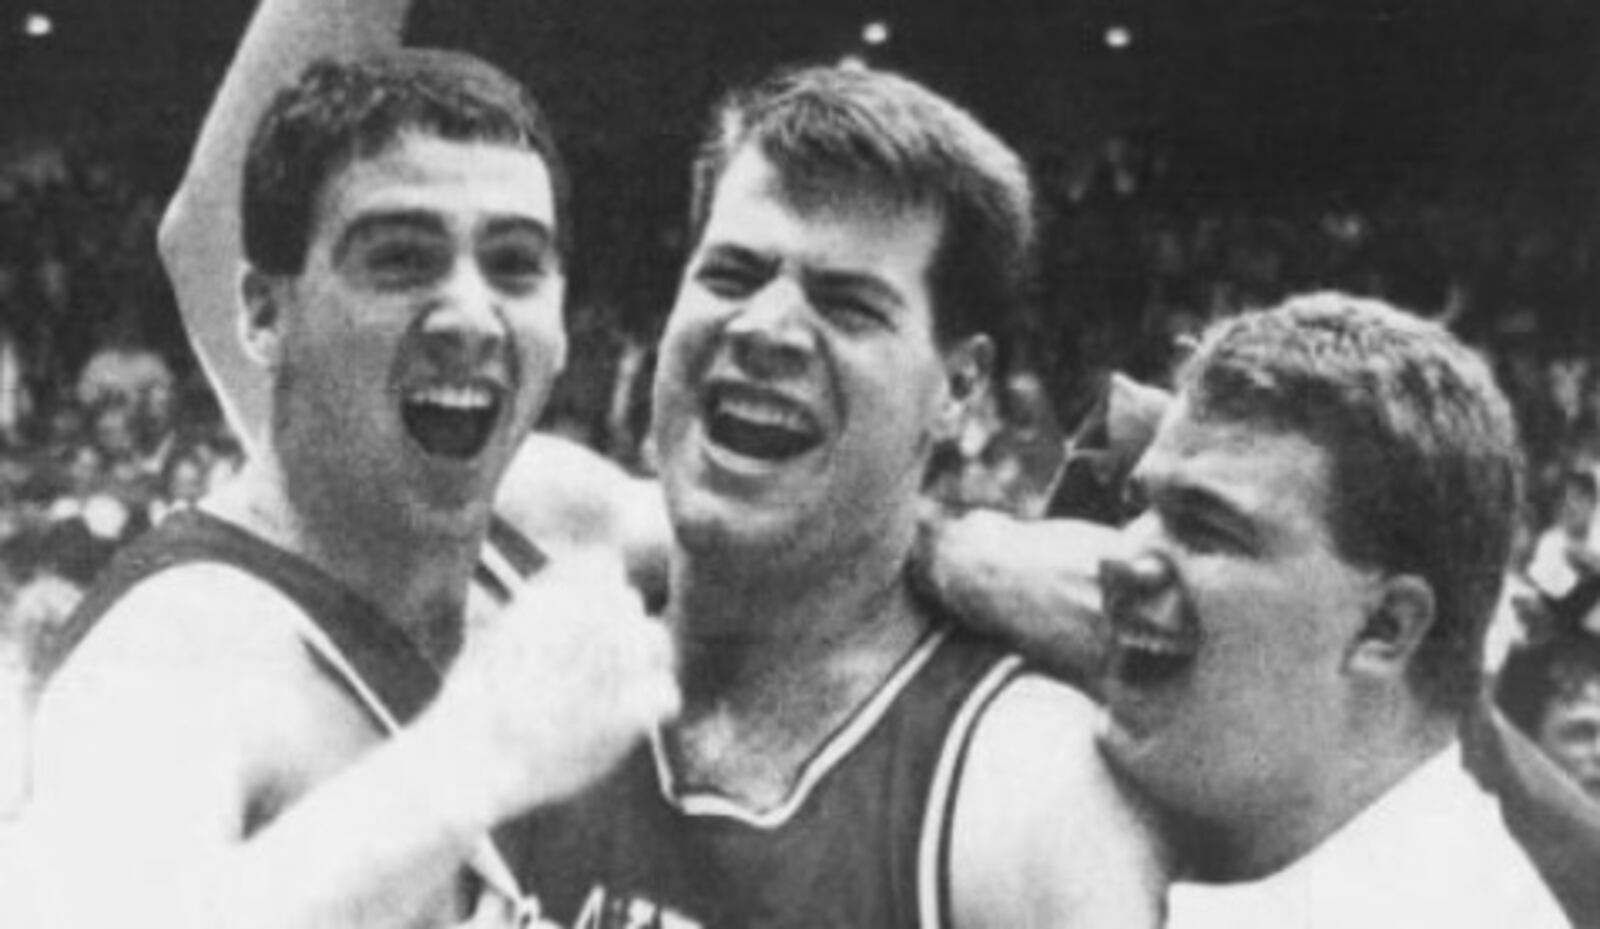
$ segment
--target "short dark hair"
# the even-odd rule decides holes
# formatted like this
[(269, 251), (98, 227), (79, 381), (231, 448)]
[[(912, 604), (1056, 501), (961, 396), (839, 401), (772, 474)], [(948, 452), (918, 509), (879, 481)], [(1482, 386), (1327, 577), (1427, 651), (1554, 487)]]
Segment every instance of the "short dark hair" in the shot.
[(1294, 298), (1275, 309), (1244, 314), (1213, 326), (1179, 374), (1179, 387), (1196, 418), (1253, 424), (1306, 437), (1327, 453), (1331, 464), (1328, 524), (1340, 555), (1355, 563), (1421, 576), (1432, 587), (1437, 612), (1410, 668), (1412, 685), (1433, 707), (1455, 713), (1464, 710), (1479, 688), (1483, 633), (1496, 607), (1504, 580), (1521, 492), (1522, 462), (1510, 405), (1481, 357), (1440, 326), (1376, 301), (1327, 292)]
[(1510, 721), (1535, 740), (1545, 715), (1554, 699), (1574, 697), (1592, 682), (1600, 682), (1600, 639), (1580, 629), (1558, 635), (1533, 645), (1513, 650), (1508, 656), (1496, 680), (1495, 701)]
[(753, 145), (777, 170), (790, 200), (799, 209), (848, 207), (852, 202), (935, 211), (944, 227), (930, 270), (936, 337), (943, 343), (978, 332), (1003, 333), (1002, 323), (1016, 316), (1029, 301), (1037, 260), (1037, 226), (1031, 180), (1020, 157), (965, 110), (907, 77), (863, 66), (843, 65), (783, 71), (749, 88), (731, 93), (716, 109), (695, 164), (691, 210), (692, 241), (698, 242), (704, 231), (720, 179), (735, 155)]
[(297, 81), (276, 95), (257, 125), (246, 157), (241, 208), (244, 253), (251, 264), (267, 273), (298, 274), (305, 268), (317, 198), (330, 177), (356, 159), (379, 155), (409, 131), (450, 141), (500, 144), (533, 152), (543, 158), (551, 178), (558, 245), (564, 257), (569, 247), (568, 179), (547, 120), (525, 89), (498, 69), (470, 55), (441, 50), (403, 49), (350, 60), (323, 59), (308, 66)]

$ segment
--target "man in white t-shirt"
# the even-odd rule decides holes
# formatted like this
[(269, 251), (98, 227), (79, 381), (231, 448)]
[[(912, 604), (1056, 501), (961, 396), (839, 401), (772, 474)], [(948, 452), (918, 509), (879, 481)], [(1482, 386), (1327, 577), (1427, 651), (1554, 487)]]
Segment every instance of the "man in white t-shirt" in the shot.
[(1479, 642), (1502, 582), (1521, 481), (1512, 414), (1482, 361), (1439, 327), (1374, 302), (1325, 293), (1225, 322), (1212, 330), (1180, 375), (1179, 394), (1131, 479), (1132, 491), (1148, 508), (1123, 531), (1123, 550), (1101, 569), (1114, 646), (1105, 687), (1104, 746), (1111, 761), (1161, 808), (1190, 874), (1170, 892), (1169, 925), (1187, 927), (1561, 926), (1567, 922), (1526, 856), (1507, 832), (1494, 800), (1463, 769), (1457, 727), (1479, 690)]

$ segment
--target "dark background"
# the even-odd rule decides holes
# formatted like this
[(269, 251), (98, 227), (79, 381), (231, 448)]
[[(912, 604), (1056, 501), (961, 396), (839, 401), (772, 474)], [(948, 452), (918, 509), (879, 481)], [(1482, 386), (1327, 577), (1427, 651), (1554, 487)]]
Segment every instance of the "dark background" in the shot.
[[(704, 110), (720, 89), (783, 62), (836, 59), (849, 53), (908, 71), (973, 107), (1034, 160), (1045, 184), (1081, 184), (1110, 138), (1123, 139), (1173, 207), (1197, 209), (1302, 198), (1363, 203), (1404, 198), (1463, 203), (1552, 228), (1588, 227), (1596, 213), (1600, 81), (1595, 70), (1597, 5), (1575, 0), (931, 0), (919, 3), (858, 0), (442, 0), (422, 3), (414, 20), (415, 40), (477, 50), (525, 79), (552, 112), (579, 178), (579, 236), (590, 282), (639, 313), (655, 312), (676, 260), (688, 156)], [(115, 127), (128, 158), (152, 185), (171, 188), (204, 108), (253, 4), (244, 0), (0, 0), (0, 137), (68, 118)], [(19, 23), (30, 9), (50, 14), (57, 31), (43, 40), (23, 38)], [(893, 29), (889, 43), (869, 50), (860, 37), (863, 23), (882, 19)], [(1133, 42), (1119, 51), (1104, 41), (1112, 26), (1128, 28)]]

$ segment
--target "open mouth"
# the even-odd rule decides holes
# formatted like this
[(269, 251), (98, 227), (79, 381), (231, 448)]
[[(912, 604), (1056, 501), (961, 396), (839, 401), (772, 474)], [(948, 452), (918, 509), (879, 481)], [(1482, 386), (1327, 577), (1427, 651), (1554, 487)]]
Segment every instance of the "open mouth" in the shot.
[(1159, 590), (1140, 593), (1116, 588), (1106, 590), (1105, 609), (1112, 628), (1115, 647), (1112, 672), (1121, 683), (1135, 687), (1149, 687), (1167, 683), (1179, 677), (1192, 666), (1199, 652), (1201, 640), (1198, 621), (1185, 606), (1178, 589), (1169, 585)]
[(1136, 687), (1152, 687), (1172, 681), (1182, 675), (1194, 662), (1198, 649), (1185, 643), (1159, 635), (1123, 632), (1117, 635), (1118, 648), (1113, 667), (1115, 675), (1122, 683)]
[(800, 456), (818, 446), (822, 440), (821, 430), (808, 412), (783, 398), (727, 388), (713, 391), (705, 412), (708, 436), (712, 442), (742, 456), (766, 462), (780, 462)]
[(492, 436), (502, 403), (499, 392), (485, 385), (465, 386), (431, 386), (407, 391), (402, 402), (402, 419), (408, 435), (426, 454), (458, 460), (469, 460), (482, 452)]

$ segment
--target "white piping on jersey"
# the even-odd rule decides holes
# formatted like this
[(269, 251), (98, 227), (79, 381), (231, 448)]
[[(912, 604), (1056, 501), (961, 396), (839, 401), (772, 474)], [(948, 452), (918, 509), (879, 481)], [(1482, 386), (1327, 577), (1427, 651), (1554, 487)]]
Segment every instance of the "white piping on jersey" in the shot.
[(506, 591), (515, 592), (529, 577), (518, 571), (508, 556), (495, 544), (487, 543), (480, 549), (479, 565), (485, 568), (502, 586)]
[(1013, 672), (1022, 662), (1021, 656), (1011, 655), (997, 663), (968, 695), (946, 735), (925, 807), (924, 824), (920, 833), (917, 871), (918, 925), (924, 929), (939, 929), (950, 924), (949, 914), (943, 911), (940, 889), (941, 865), (946, 853), (944, 842), (948, 816), (953, 813), (958, 763), (983, 711), (997, 692), (1013, 679)]
[(774, 807), (764, 810), (751, 810), (734, 800), (713, 794), (680, 791), (663, 747), (659, 730), (653, 733), (651, 743), (661, 795), (668, 804), (686, 815), (729, 818), (758, 829), (771, 830), (782, 826), (798, 812), (820, 781), (865, 739), (950, 633), (948, 629), (941, 629), (926, 639), (906, 657), (879, 689), (841, 728), (831, 735), (805, 764), (788, 797)]
[[(379, 696), (368, 685), (322, 628), (296, 605), (289, 613), (293, 617), (301, 638), (321, 657), (330, 664), (338, 675), (354, 692), (362, 704), (378, 721), (386, 733), (393, 736), (402, 728)], [(487, 835), (475, 845), (470, 864), (487, 885), (517, 905), (519, 913), (530, 906), (537, 907), (537, 901), (530, 895), (524, 894), (510, 867)]]

